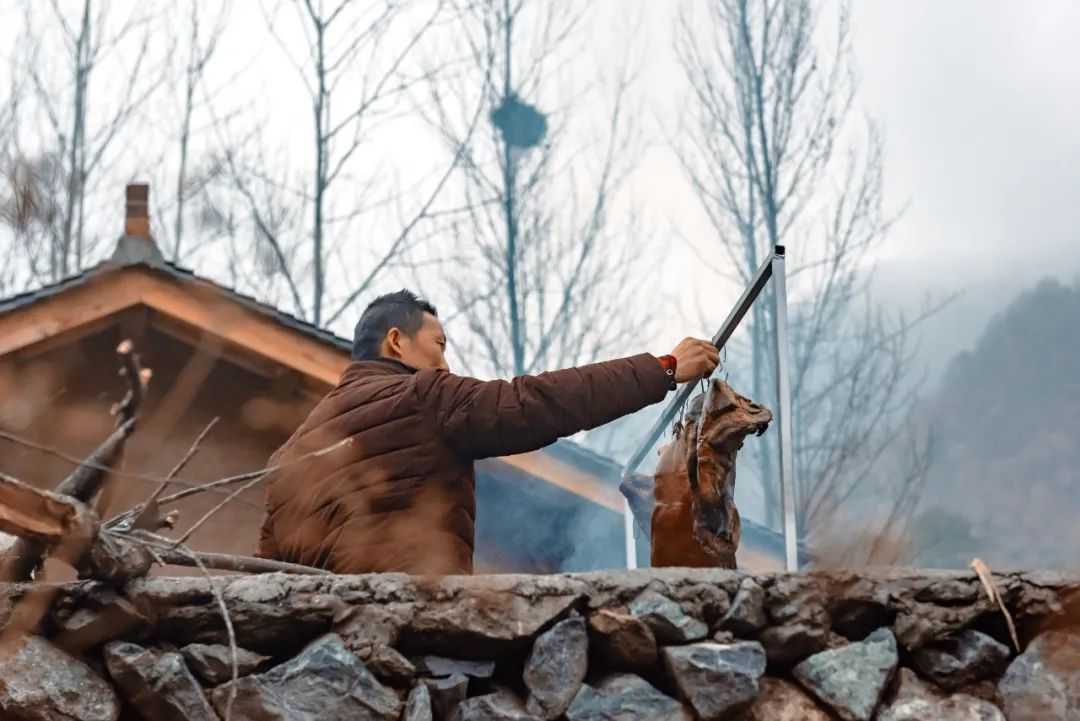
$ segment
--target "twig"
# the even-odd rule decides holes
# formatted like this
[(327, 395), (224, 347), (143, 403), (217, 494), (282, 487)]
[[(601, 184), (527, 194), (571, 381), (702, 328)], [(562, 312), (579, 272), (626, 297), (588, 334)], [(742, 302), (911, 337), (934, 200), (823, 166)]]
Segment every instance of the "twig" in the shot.
[[(232, 670), (232, 682), (229, 697), (226, 708), (225, 721), (230, 721), (232, 709), (236, 694), (236, 683), (238, 679), (238, 653), (237, 644), (230, 614), (225, 603), (224, 598), (204, 564), (197, 553), (185, 546), (181, 551), (200, 570), (210, 586), (224, 621), (229, 640)], [(162, 556), (154, 549), (152, 544), (144, 540), (139, 539), (150, 555), (162, 566), (167, 565)]]
[(262, 481), (264, 476), (260, 475), (240, 486), (213, 508), (206, 513), (183, 534), (180, 538), (175, 541), (175, 547), (177, 547), (185, 542), (202, 526), (219, 511), (236, 497), (253, 487)]
[[(218, 511), (243, 492), (254, 487), (261, 482), (265, 475), (271, 472), (306, 459), (314, 459), (333, 452), (339, 448), (352, 444), (352, 436), (342, 439), (332, 446), (301, 455), (291, 461), (273, 466), (257, 474), (242, 474), (248, 476), (254, 476), (242, 486), (228, 495), (226, 499), (222, 501), (208, 511), (183, 535), (175, 542), (177, 546), (191, 538), (191, 534), (200, 529), (206, 521), (210, 520)], [(238, 480), (226, 478), (205, 486), (209, 488)], [(161, 503), (163, 506), (168, 499), (162, 499)], [(177, 496), (188, 491), (180, 491)]]
[(179, 473), (196, 454), (200, 449), (201, 443), (216, 424), (220, 421), (220, 417), (214, 417), (207, 425), (196, 438), (184, 457), (178, 462), (168, 474), (160, 489), (156, 490), (154, 494), (151, 496), (151, 500), (156, 499), (168, 484), (168, 482), (175, 478)]
[[(6, 431), (0, 430), (0, 438), (24, 447), (39, 451), (46, 454), (65, 461), (75, 466), (84, 466), (115, 475), (116, 477), (142, 481), (157, 484), (163, 483), (167, 479), (163, 476), (131, 472), (94, 462), (90, 459), (81, 459), (52, 447), (32, 441)], [(178, 479), (170, 479), (171, 483), (191, 488), (203, 488), (202, 484)]]
[(171, 528), (175, 521), (167, 516), (165, 519), (160, 518), (159, 507), (157, 500), (176, 476), (187, 464), (199, 450), (201, 443), (211, 430), (219, 421), (220, 417), (214, 417), (196, 438), (185, 454), (169, 473), (159, 486), (144, 503), (131, 511), (137, 513), (132, 523), (132, 528), (144, 528), (148, 525), (155, 526), (149, 530), (157, 530), (162, 524)]
[(122, 366), (119, 374), (127, 378), (129, 388), (127, 393), (120, 403), (113, 406), (111, 413), (118, 416), (117, 425), (127, 423), (134, 419), (137, 414), (145, 395), (145, 391), (152, 375), (152, 371), (141, 367), (138, 355), (133, 352), (133, 342), (129, 339), (125, 339), (117, 346), (116, 353), (121, 356)]
[[(190, 551), (196, 554), (201, 562), (209, 568), (217, 570), (234, 571), (248, 573), (290, 573), (304, 575), (333, 575), (328, 571), (319, 568), (269, 559), (238, 555)], [(155, 549), (156, 556), (162, 559), (161, 563), (188, 567), (193, 565), (189, 555), (173, 549), (173, 539), (142, 531), (129, 534), (119, 534), (138, 542), (146, 547)]]
[(89, 502), (99, 489), (116, 457), (122, 450), (123, 443), (134, 429), (135, 419), (131, 418), (126, 420), (89, 456), (66, 478), (57, 487), (55, 492), (71, 496), (83, 502)]
[(304, 461), (323, 456), (352, 443), (353, 438), (349, 437), (321, 449), (304, 454), (284, 463), (271, 466), (255, 471), (251, 471), (204, 484), (191, 487), (182, 491), (164, 497), (159, 500), (159, 506), (175, 502), (191, 495), (252, 479), (293, 466)]
[(224, 721), (231, 721), (231, 714), (237, 693), (238, 669), (238, 655), (236, 638), (232, 620), (222, 593), (214, 582), (206, 567), (194, 552), (184, 547), (183, 551), (188, 555), (197, 566), (207, 580), (218, 606), (224, 622), (228, 636), (230, 649), (232, 676)]
[[(311, 459), (323, 456), (352, 443), (351, 436), (324, 448), (304, 454), (287, 462), (197, 485), (186, 482), (187, 489), (158, 499), (158, 507), (175, 502), (190, 496), (209, 491), (223, 493), (217, 489), (225, 486), (253, 479), (259, 480), (267, 474), (281, 470)], [(111, 528), (115, 528), (132, 515), (132, 511), (127, 511), (113, 518), (106, 525)], [(237, 494), (231, 492), (225, 502), (234, 500)]]
[(1005, 618), (1011, 638), (1017, 653), (1021, 653), (1020, 645), (1013, 620), (998, 591), (989, 568), (982, 560), (975, 558), (970, 562), (970, 566), (976, 573), (982, 583), (984, 589), (992, 602), (996, 602)]

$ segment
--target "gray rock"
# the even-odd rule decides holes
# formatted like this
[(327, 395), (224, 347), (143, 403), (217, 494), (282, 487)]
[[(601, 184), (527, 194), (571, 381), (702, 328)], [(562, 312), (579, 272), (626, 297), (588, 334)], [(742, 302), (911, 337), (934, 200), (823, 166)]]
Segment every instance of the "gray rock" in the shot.
[(430, 694), (426, 685), (422, 683), (418, 683), (410, 692), (407, 699), (403, 716), (401, 721), (433, 721), (433, 714)]
[(828, 648), (829, 644), (829, 635), (826, 629), (820, 626), (803, 623), (795, 623), (765, 628), (757, 638), (764, 648), (770, 665), (781, 667), (788, 667)]
[(629, 605), (630, 614), (643, 621), (652, 630), (657, 641), (663, 644), (684, 644), (704, 639), (708, 634), (708, 628), (705, 623), (686, 614), (680, 606), (672, 600), (653, 591), (647, 590), (638, 595)]
[(180, 654), (175, 652), (156, 652), (132, 643), (119, 641), (106, 644), (103, 655), (109, 673), (128, 703), (145, 718), (163, 721), (217, 721), (217, 716), (211, 708), (198, 682), (188, 668)]
[(630, 615), (607, 609), (602, 609), (590, 615), (588, 624), (590, 639), (590, 646), (598, 659), (609, 669), (624, 671), (644, 670), (654, 666), (658, 659), (656, 639), (652, 631), (643, 621)]
[(760, 682), (761, 692), (751, 707), (740, 721), (830, 721), (830, 715), (823, 710), (803, 691), (795, 684), (785, 680), (767, 677), (763, 677)]
[(729, 609), (719, 622), (718, 626), (720, 630), (729, 631), (737, 636), (744, 637), (752, 636), (767, 625), (768, 620), (765, 608), (765, 591), (753, 578), (745, 578), (741, 582)]
[(468, 678), (462, 674), (456, 673), (446, 677), (423, 680), (429, 691), (433, 713), (436, 719), (444, 719), (449, 718), (458, 704), (466, 698), (468, 683)]
[(493, 693), (466, 699), (458, 705), (451, 721), (541, 721), (541, 717), (530, 714), (526, 709), (525, 705), (510, 691), (502, 689)]
[(418, 604), (408, 624), (402, 628), (399, 648), (415, 653), (428, 653), (457, 657), (467, 654), (470, 658), (489, 659), (520, 651), (544, 628), (568, 614), (582, 599), (577, 595), (540, 595), (532, 597), (499, 591), (465, 594), (448, 600)]
[(693, 715), (684, 705), (659, 691), (638, 676), (630, 674), (619, 674), (607, 678), (595, 687), (583, 684), (566, 712), (567, 721), (693, 721)]
[(952, 637), (919, 649), (913, 653), (912, 662), (916, 669), (924, 676), (946, 690), (953, 690), (989, 677), (1001, 675), (1007, 666), (1010, 656), (1009, 648), (988, 635), (972, 629), (967, 629)]
[(411, 616), (413, 606), (409, 604), (387, 604), (383, 605), (366, 604), (350, 607), (346, 612), (340, 613), (332, 629), (341, 637), (347, 648), (363, 656), (376, 646), (393, 646), (397, 644), (400, 632)]
[(147, 618), (128, 600), (111, 591), (104, 591), (94, 594), (94, 604), (79, 608), (58, 623), (56, 632), (52, 639), (54, 645), (73, 655), (79, 655), (106, 642), (119, 639), (132, 640), (148, 627)]
[[(210, 686), (214, 686), (230, 681), (232, 677), (232, 654), (229, 646), (224, 645), (190, 644), (181, 649), (180, 651), (192, 672)], [(240, 648), (236, 648), (237, 676), (245, 676), (255, 671), (270, 658)]]
[(702, 721), (720, 719), (747, 709), (760, 692), (759, 681), (766, 668), (766, 658), (764, 650), (758, 642), (741, 642), (733, 644), (720, 644), (708, 642), (686, 646), (668, 647), (661, 651), (666, 669), (673, 679), (681, 697), (691, 706)]
[(116, 721), (120, 713), (120, 704), (111, 686), (84, 663), (62, 651), (40, 637), (26, 636), (13, 642), (0, 657), (0, 708), (3, 718), (12, 718), (21, 721)]
[(808, 658), (793, 669), (794, 677), (819, 700), (836, 711), (839, 716), (847, 721), (869, 721), (894, 673), (898, 662), (896, 639), (889, 629), (877, 629), (863, 641), (837, 649), (824, 651)]
[(915, 673), (907, 669), (900, 669), (898, 689), (894, 700), (882, 709), (876, 718), (880, 721), (1006, 721), (1005, 717), (997, 707), (986, 701), (964, 694), (956, 694), (947, 697), (919, 680)]
[(290, 721), (397, 721), (402, 709), (402, 703), (394, 692), (380, 683), (354, 654), (346, 648), (341, 638), (335, 634), (326, 634), (309, 644), (298, 656), (261, 674), (251, 675), (215, 688), (210, 693), (212, 703), (224, 719), (231, 688), (236, 688), (236, 697), (232, 709), (232, 721), (264, 721), (268, 719), (286, 719)]
[(1080, 717), (1080, 634), (1068, 631), (1049, 631), (1040, 635), (1030, 643), (1026, 650), (1011, 663), (998, 684), (1006, 715), (1010, 721), (1073, 721)]
[(448, 658), (428, 655), (413, 660), (418, 674), (436, 677), (449, 676), (456, 673), (466, 676), (471, 679), (487, 680), (493, 677), (495, 666), (495, 661), (479, 661)]
[(554, 719), (564, 712), (577, 693), (586, 675), (588, 659), (588, 639), (585, 620), (578, 615), (559, 623), (538, 637), (534, 644), (524, 670), (524, 681), (530, 692), (526, 708), (530, 714), (545, 719)]
[(378, 645), (371, 649), (364, 662), (368, 669), (378, 678), (388, 684), (399, 687), (408, 687), (416, 675), (416, 669), (413, 663), (392, 647), (383, 645)]

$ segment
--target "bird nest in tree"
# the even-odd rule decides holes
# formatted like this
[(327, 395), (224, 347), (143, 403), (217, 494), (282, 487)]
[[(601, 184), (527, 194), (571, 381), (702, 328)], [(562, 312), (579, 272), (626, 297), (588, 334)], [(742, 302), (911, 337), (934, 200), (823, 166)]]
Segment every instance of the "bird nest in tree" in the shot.
[(547, 117), (534, 106), (519, 99), (516, 93), (509, 93), (490, 114), (490, 120), (499, 131), (506, 143), (512, 147), (526, 149), (538, 146), (543, 140), (547, 131)]
[(773, 419), (770, 410), (740, 395), (721, 379), (712, 379), (706, 392), (692, 400), (684, 423), (677, 425), (674, 441), (663, 448), (654, 479), (638, 476), (623, 482), (621, 489), (628, 499), (638, 525), (650, 535), (652, 548), (651, 566), (708, 567), (735, 568), (742, 524), (734, 500), (736, 455), (748, 435), (762, 435)]

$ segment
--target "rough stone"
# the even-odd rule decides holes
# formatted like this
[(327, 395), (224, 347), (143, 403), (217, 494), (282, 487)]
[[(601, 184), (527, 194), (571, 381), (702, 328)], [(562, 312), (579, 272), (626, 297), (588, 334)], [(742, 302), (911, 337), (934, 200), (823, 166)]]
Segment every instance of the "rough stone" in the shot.
[(148, 627), (148, 620), (131, 602), (112, 591), (95, 594), (94, 604), (81, 607), (59, 622), (52, 640), (53, 644), (73, 655), (80, 655), (91, 649), (109, 641), (121, 639), (131, 640)]
[(708, 634), (708, 628), (705, 623), (686, 614), (677, 602), (648, 589), (636, 597), (629, 605), (630, 614), (644, 622), (652, 630), (657, 641), (662, 644), (683, 644), (703, 640)]
[(812, 655), (825, 650), (829, 645), (829, 635), (824, 627), (802, 623), (795, 623), (766, 628), (759, 635), (758, 639), (764, 648), (770, 664), (779, 667), (787, 667), (799, 662)]
[(590, 647), (603, 665), (611, 670), (628, 671), (645, 670), (655, 665), (658, 659), (656, 639), (652, 631), (643, 621), (630, 615), (607, 609), (600, 609), (589, 616)]
[(793, 671), (795, 678), (819, 700), (833, 709), (845, 721), (869, 721), (894, 673), (898, 663), (897, 641), (889, 629), (879, 629), (868, 636), (864, 641), (851, 644), (842, 648), (824, 651), (810, 657), (795, 667)]
[(685, 646), (664, 648), (662, 652), (665, 667), (675, 683), (681, 697), (691, 706), (702, 721), (721, 719), (746, 709), (757, 697), (760, 691), (759, 681), (766, 668), (766, 657), (763, 647), (758, 642), (741, 642), (726, 645), (707, 642)]
[[(289, 585), (273, 583), (273, 578), (259, 583), (259, 576), (243, 577), (224, 587), (223, 592), (233, 625), (237, 644), (258, 653), (277, 654), (285, 650), (300, 649), (313, 640), (330, 631), (336, 614), (340, 610), (341, 601), (327, 594), (314, 593), (289, 595)], [(135, 582), (130, 593), (141, 611), (152, 612), (156, 619), (155, 630), (161, 639), (184, 645), (189, 643), (228, 644), (229, 637), (218, 607), (209, 591), (196, 602), (173, 606), (155, 603), (154, 596), (139, 596), (139, 582)]]
[(264, 721), (268, 719), (287, 719), (291, 721), (397, 721), (402, 709), (402, 703), (394, 692), (380, 683), (354, 654), (346, 648), (341, 638), (335, 634), (325, 634), (305, 647), (299, 655), (261, 674), (251, 675), (217, 687), (210, 692), (211, 700), (223, 719), (231, 690), (235, 685), (236, 697), (232, 709), (232, 721)]
[(449, 718), (459, 703), (466, 698), (469, 678), (459, 673), (454, 673), (449, 676), (440, 678), (429, 678), (423, 680), (429, 691), (434, 716), (438, 719), (444, 719)]
[(110, 675), (123, 694), (127, 702), (145, 718), (163, 721), (217, 721), (217, 716), (211, 708), (198, 682), (186, 665), (181, 654), (174, 652), (157, 652), (129, 642), (117, 641), (105, 645), (104, 658)]
[(418, 683), (410, 692), (407, 699), (403, 716), (401, 721), (433, 721), (433, 714), (430, 694), (426, 685), (422, 683)]
[(895, 613), (890, 611), (880, 599), (852, 599), (839, 602), (831, 611), (831, 621), (832, 631), (838, 633), (849, 641), (861, 641), (872, 632), (878, 628), (890, 626), (895, 619)]
[(729, 631), (739, 637), (747, 637), (752, 636), (766, 626), (768, 622), (765, 606), (765, 591), (754, 579), (750, 578), (743, 579), (727, 613), (721, 618), (718, 625), (720, 630)]
[(524, 704), (511, 692), (503, 688), (493, 693), (466, 699), (458, 705), (452, 717), (452, 721), (540, 721), (541, 717), (535, 716), (528, 712)]
[(1007, 718), (1011, 721), (1073, 721), (1080, 717), (1080, 634), (1068, 631), (1048, 631), (1035, 638), (1023, 653), (1012, 661), (998, 685)]
[(565, 714), (568, 721), (693, 721), (693, 716), (683, 704), (659, 691), (640, 677), (630, 674), (617, 674), (607, 678), (594, 687), (584, 683)]
[(496, 658), (525, 648), (541, 629), (563, 617), (582, 599), (576, 595), (542, 595), (534, 597), (501, 591), (460, 596), (451, 600), (433, 602), (417, 606), (414, 617), (401, 630), (400, 648), (408, 652), (430, 653), (484, 659)]
[(999, 708), (986, 701), (964, 694), (955, 694), (948, 697), (919, 680), (915, 673), (908, 669), (900, 669), (898, 689), (893, 701), (883, 708), (876, 718), (880, 721), (1007, 721)]
[(578, 691), (586, 675), (588, 662), (588, 639), (585, 620), (578, 615), (560, 622), (537, 638), (525, 666), (524, 681), (530, 692), (526, 707), (530, 714), (545, 719), (554, 719), (565, 711)]
[(998, 677), (1007, 667), (1010, 656), (1009, 648), (988, 635), (972, 629), (967, 629), (951, 637), (914, 651), (912, 658), (913, 665), (924, 676), (946, 690), (953, 690), (992, 676)]
[(479, 661), (460, 659), (455, 659), (429, 655), (413, 659), (417, 672), (422, 675), (437, 677), (448, 676), (458, 673), (471, 679), (484, 680), (491, 679), (494, 673), (495, 661)]
[(416, 669), (413, 663), (399, 652), (390, 646), (378, 645), (371, 650), (364, 662), (367, 667), (377, 678), (391, 685), (401, 687), (408, 687), (416, 675)]
[[(230, 681), (232, 677), (232, 653), (228, 645), (189, 644), (181, 649), (180, 651), (192, 672), (210, 686), (214, 686)], [(269, 658), (238, 647), (236, 650), (237, 676), (245, 676), (255, 671), (266, 662)]]
[(961, 687), (958, 692), (984, 700), (1000, 708), (1003, 708), (1003, 701), (997, 686), (997, 678), (990, 680), (988, 679)]
[(382, 605), (367, 604), (352, 607), (338, 618), (332, 630), (341, 637), (347, 648), (364, 656), (377, 646), (393, 646), (397, 644), (401, 628), (409, 621), (413, 608), (412, 604), (390, 604)]
[(830, 716), (823, 710), (803, 691), (795, 684), (785, 680), (768, 677), (763, 677), (760, 682), (761, 691), (758, 697), (744, 717), (739, 721), (830, 721)]
[(16, 641), (0, 655), (0, 708), (3, 712), (3, 718), (14, 718), (20, 721), (116, 721), (120, 713), (120, 704), (111, 686), (84, 663), (62, 651), (40, 637), (28, 636)]

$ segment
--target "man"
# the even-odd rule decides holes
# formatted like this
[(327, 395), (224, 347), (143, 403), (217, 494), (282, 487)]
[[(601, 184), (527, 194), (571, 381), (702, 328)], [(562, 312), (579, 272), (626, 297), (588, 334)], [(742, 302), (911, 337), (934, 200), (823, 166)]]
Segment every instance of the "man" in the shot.
[[(324, 568), (338, 573), (401, 572), (424, 574), (472, 573), (475, 497), (473, 461), (484, 458), (522, 453), (541, 448), (563, 437), (604, 424), (661, 400), (676, 384), (710, 375), (719, 362), (717, 349), (705, 340), (685, 339), (669, 355), (658, 358), (647, 354), (506, 381), (485, 382), (450, 373), (445, 357), (446, 338), (434, 307), (407, 290), (378, 297), (366, 308), (356, 327), (352, 362), (338, 383), (269, 462), (281, 469), (268, 475), (267, 514), (260, 537), (259, 556)], [(320, 454), (346, 438), (351, 442)]]

